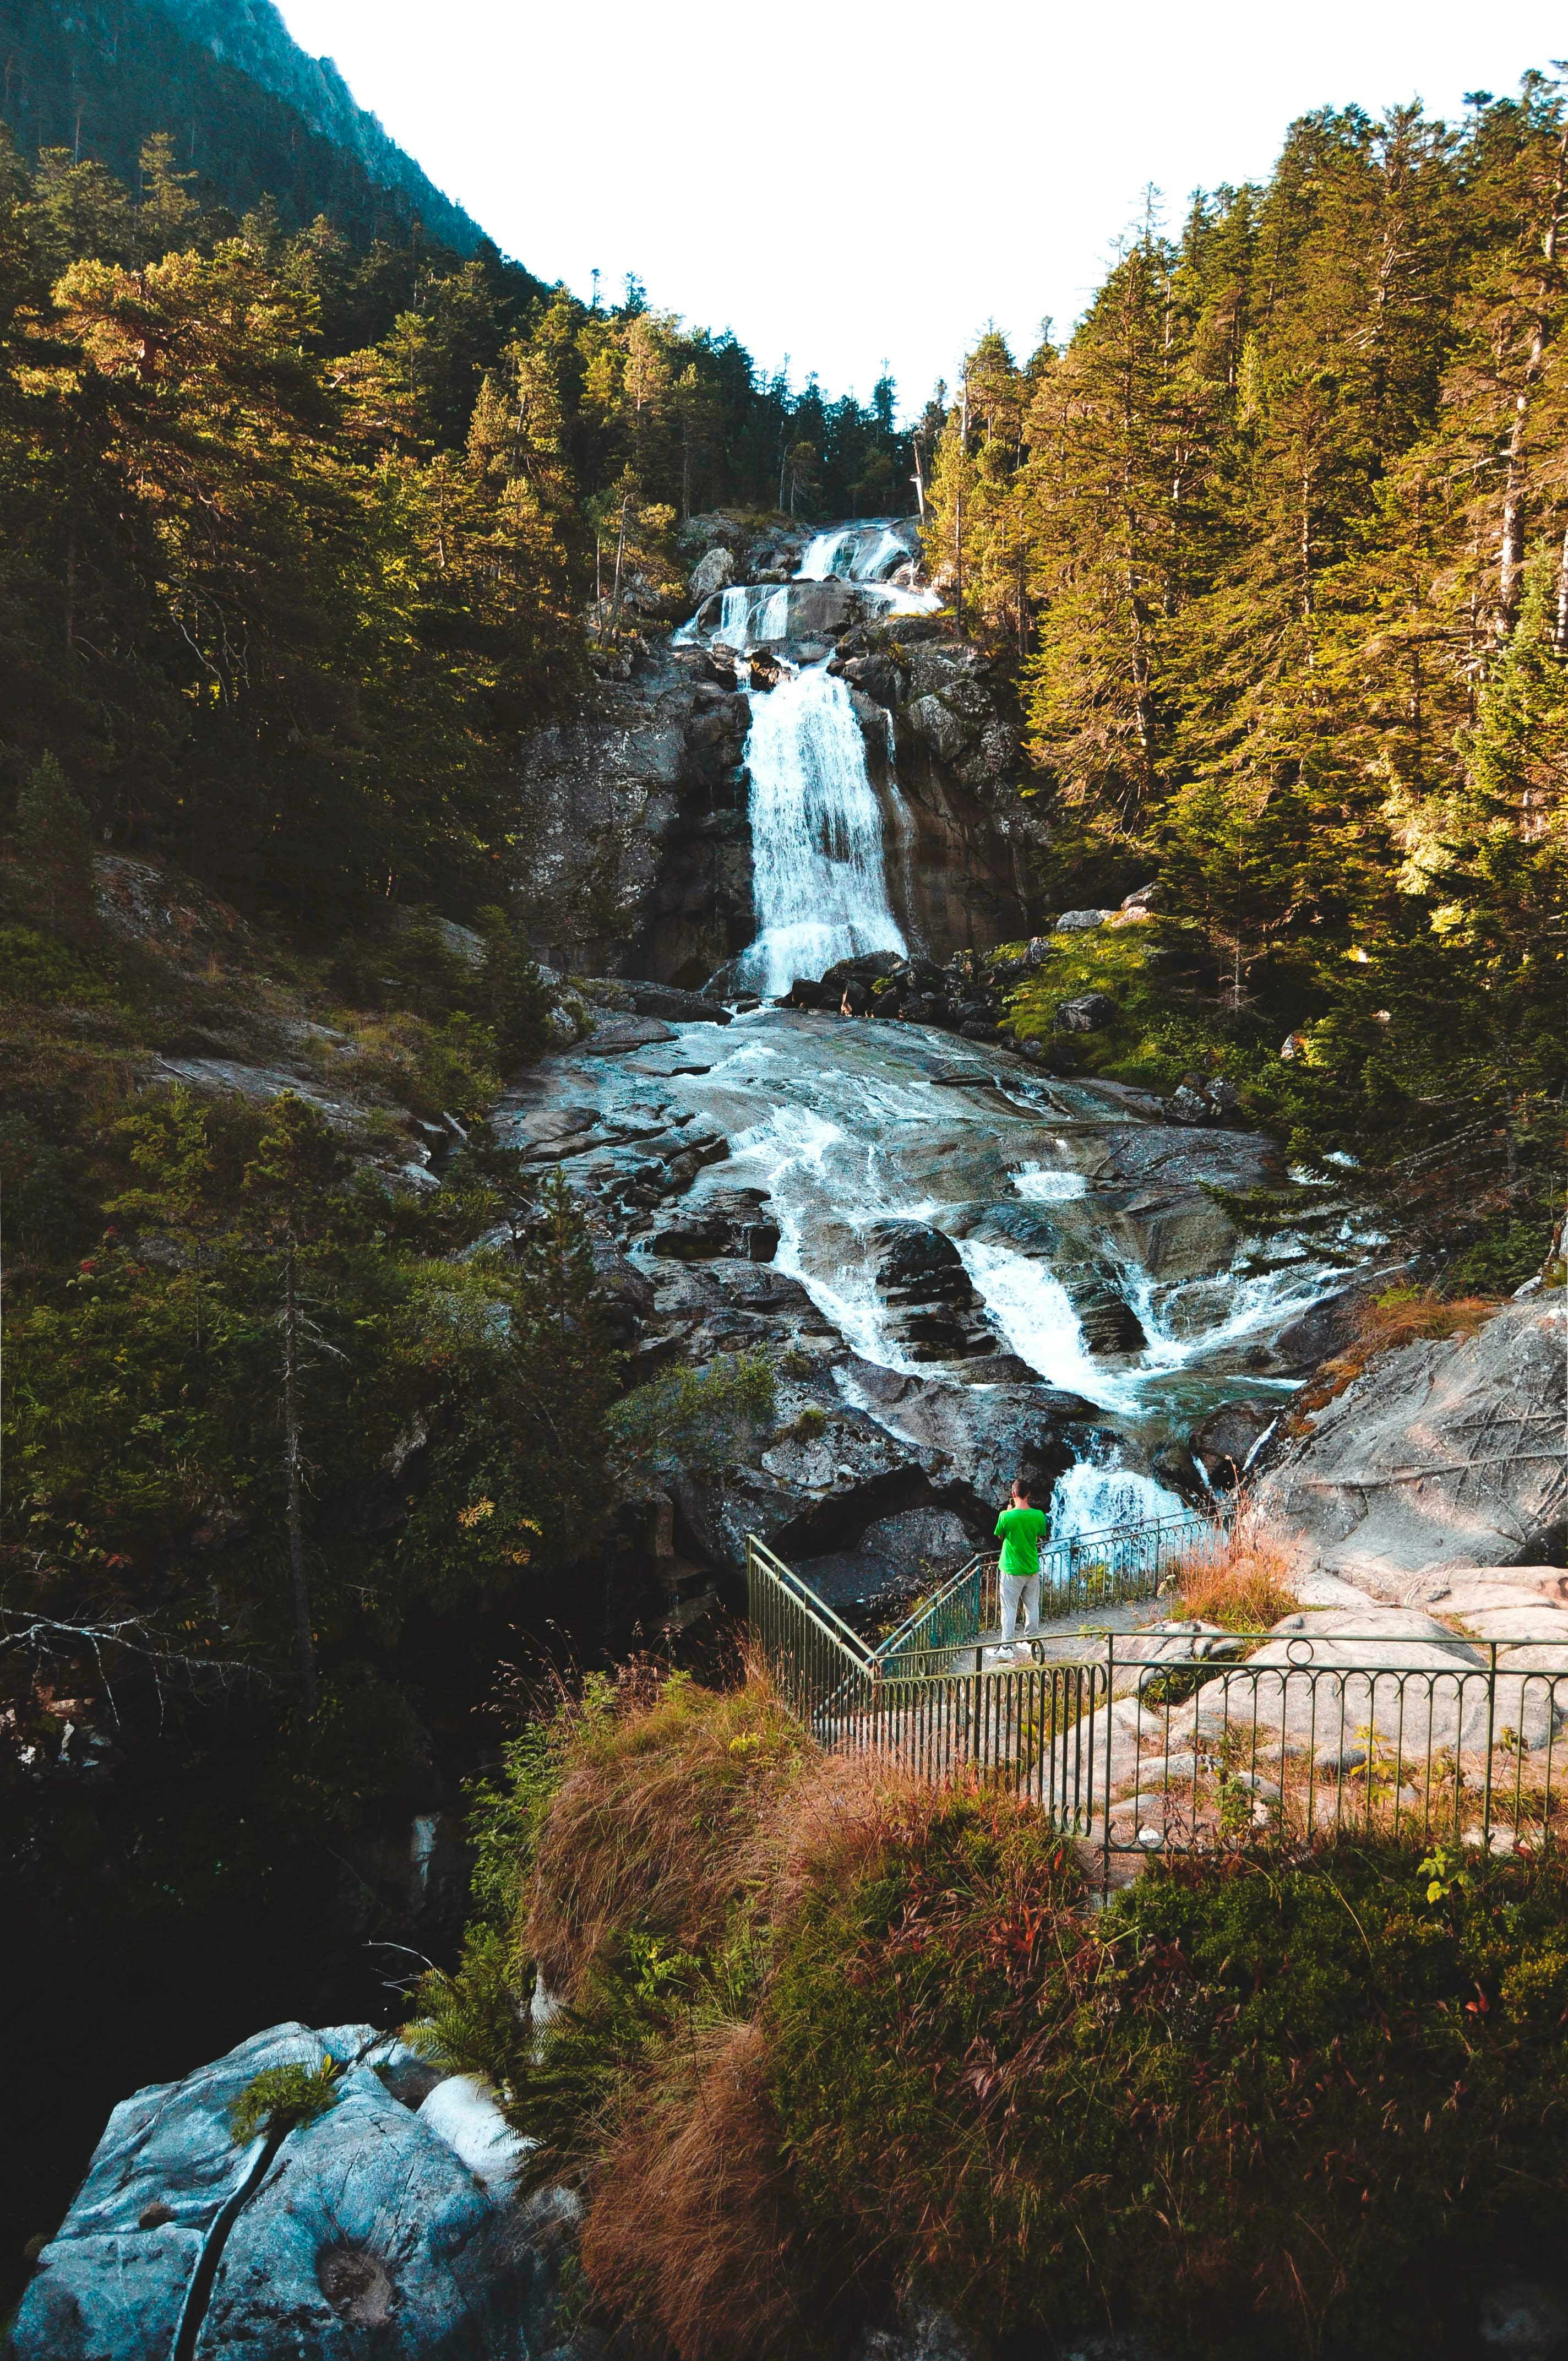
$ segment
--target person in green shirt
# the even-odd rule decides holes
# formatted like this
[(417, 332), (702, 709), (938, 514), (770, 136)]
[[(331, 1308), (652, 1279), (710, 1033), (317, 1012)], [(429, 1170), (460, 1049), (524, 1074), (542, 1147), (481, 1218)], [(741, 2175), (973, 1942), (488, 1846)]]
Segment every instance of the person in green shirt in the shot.
[(1049, 1531), (1049, 1516), (1033, 1506), (1030, 1480), (1020, 1477), (1013, 1484), (1010, 1504), (999, 1516), (994, 1532), (1002, 1543), (999, 1564), (1002, 1652), (1009, 1661), (1016, 1654), (1012, 1642), (1023, 1613), (1025, 1637), (1032, 1639), (1039, 1630), (1039, 1550)]

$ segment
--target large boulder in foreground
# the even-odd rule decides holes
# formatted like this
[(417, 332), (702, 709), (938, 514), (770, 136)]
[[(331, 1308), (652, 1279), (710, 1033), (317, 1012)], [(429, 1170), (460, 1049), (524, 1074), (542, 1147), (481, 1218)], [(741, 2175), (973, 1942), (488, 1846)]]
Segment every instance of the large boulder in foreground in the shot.
[(1310, 1430), (1257, 1486), (1257, 1506), (1273, 1521), (1300, 1535), (1317, 1565), (1390, 1600), (1404, 1597), (1411, 1576), (1423, 1569), (1561, 1562), (1568, 1541), (1568, 1431), (1565, 1427), (1564, 1381), (1568, 1355), (1568, 1301), (1558, 1293), (1503, 1306), (1472, 1336), (1416, 1343), (1379, 1356), (1316, 1415)]
[[(207, 2361), (239, 2352), (250, 2361), (348, 2361), (374, 2352), (380, 2361), (530, 2361), (550, 2343), (560, 2224), (571, 2202), (558, 2192), (520, 2206), (510, 2200), (510, 2175), (520, 2147), (491, 2103), (464, 2077), (442, 2077), (397, 2041), (362, 2025), (313, 2031), (292, 2023), (271, 2028), (175, 2083), (147, 2088), (115, 2108), (60, 2232), (43, 2251), (13, 2326), (10, 2351), (16, 2361)], [(341, 2063), (334, 2104), (312, 2123), (236, 2145), (229, 2110), (258, 2071), (295, 2064), (313, 2070), (330, 2056)]]

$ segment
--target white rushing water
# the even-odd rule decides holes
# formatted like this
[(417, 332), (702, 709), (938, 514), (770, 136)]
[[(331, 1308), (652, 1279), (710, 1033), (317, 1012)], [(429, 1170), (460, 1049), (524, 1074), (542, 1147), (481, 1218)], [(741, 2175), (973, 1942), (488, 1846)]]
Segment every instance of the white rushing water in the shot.
[(1153, 1477), (1126, 1468), (1108, 1458), (1102, 1462), (1091, 1459), (1080, 1460), (1056, 1481), (1050, 1503), (1051, 1538), (1059, 1542), (1117, 1526), (1186, 1514), (1186, 1502)]
[(911, 550), (885, 522), (874, 521), (865, 524), (838, 525), (816, 535), (804, 553), (796, 578), (804, 580), (826, 580), (836, 576), (851, 581), (875, 583), (911, 561)]
[(864, 741), (844, 682), (811, 667), (753, 697), (746, 751), (758, 934), (738, 965), (740, 981), (766, 996), (786, 994), (796, 976), (817, 976), (839, 959), (882, 950), (903, 952), (908, 948), (888, 902), (881, 808), (867, 770)]

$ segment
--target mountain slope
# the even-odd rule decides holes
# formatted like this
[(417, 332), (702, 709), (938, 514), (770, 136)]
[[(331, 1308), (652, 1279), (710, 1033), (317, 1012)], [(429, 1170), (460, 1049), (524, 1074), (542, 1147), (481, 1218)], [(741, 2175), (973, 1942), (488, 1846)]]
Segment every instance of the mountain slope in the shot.
[(331, 60), (313, 60), (294, 42), (271, 0), (82, 0), (65, 9), (55, 0), (0, 0), (0, 56), (5, 67), (0, 115), (25, 155), (63, 146), (134, 182), (141, 144), (154, 132), (173, 133), (181, 169), (195, 170), (214, 200), (241, 214), (267, 192), (278, 202), (285, 226), (299, 226), (325, 211), (357, 245), (378, 236), (401, 243), (417, 217), (425, 237), (467, 256), (483, 234), (356, 103)]

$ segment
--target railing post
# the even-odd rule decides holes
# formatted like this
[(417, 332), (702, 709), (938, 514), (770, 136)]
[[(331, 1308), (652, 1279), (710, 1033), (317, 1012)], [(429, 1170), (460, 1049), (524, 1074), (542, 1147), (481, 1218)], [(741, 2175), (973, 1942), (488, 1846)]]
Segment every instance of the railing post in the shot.
[(1106, 1642), (1105, 1740), (1102, 1800), (1103, 1831), (1102, 1898), (1109, 1896), (1111, 1873), (1111, 1838), (1110, 1796), (1112, 1755), (1113, 1737), (1112, 1719), (1114, 1671), (1114, 1632), (1107, 1632)]
[(1484, 1779), (1483, 1820), (1483, 1854), (1489, 1857), (1490, 1848), (1493, 1777), (1493, 1750), (1495, 1739), (1496, 1693), (1497, 1644), (1495, 1641), (1489, 1643), (1490, 1659), (1488, 1678), (1486, 1754)]

